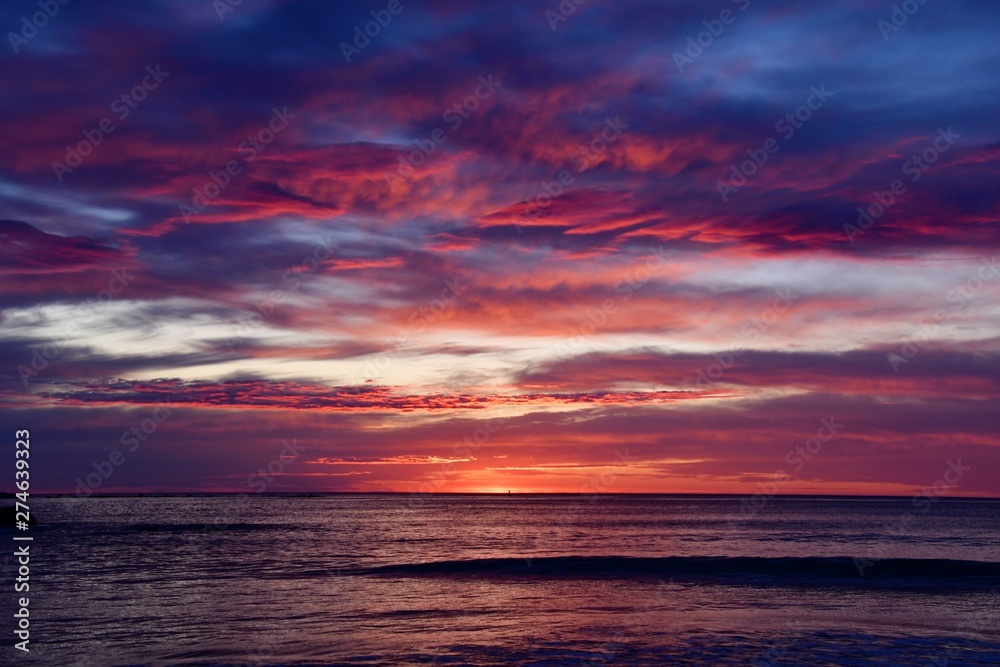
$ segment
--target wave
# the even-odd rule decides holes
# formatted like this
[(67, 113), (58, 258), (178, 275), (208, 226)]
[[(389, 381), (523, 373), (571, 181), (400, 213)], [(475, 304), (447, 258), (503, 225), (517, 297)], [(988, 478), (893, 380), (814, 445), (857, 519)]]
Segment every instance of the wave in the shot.
[(538, 558), (502, 558), (408, 563), (340, 571), (340, 575), (369, 576), (484, 578), (534, 577), (595, 579), (668, 578), (677, 583), (720, 583), (765, 586), (771, 585), (872, 587), (893, 588), (981, 589), (1000, 588), (1000, 563), (937, 559), (887, 559), (874, 561), (839, 557), (694, 557), (561, 556)]

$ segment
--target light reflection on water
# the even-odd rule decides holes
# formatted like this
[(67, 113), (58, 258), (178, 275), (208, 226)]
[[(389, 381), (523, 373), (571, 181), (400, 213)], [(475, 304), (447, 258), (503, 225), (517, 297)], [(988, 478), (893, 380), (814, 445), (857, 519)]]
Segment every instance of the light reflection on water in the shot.
[[(806, 569), (798, 586), (779, 580), (791, 566), (775, 558), (851, 557), (878, 552), (879, 558), (1000, 561), (1000, 502), (943, 500), (905, 534), (885, 539), (886, 530), (909, 506), (909, 500), (774, 499), (750, 521), (736, 522), (740, 499), (606, 496), (593, 504), (574, 496), (451, 496), (447, 497), (359, 496), (54, 499), (38, 500), (32, 580), (33, 650), (28, 665), (185, 664), (656, 664), (729, 665), (761, 660), (784, 664), (922, 664), (953, 651), (952, 664), (998, 664), (998, 596), (986, 586), (920, 588), (921, 580), (938, 576), (935, 563), (902, 585), (875, 587), (861, 582), (823, 582)], [(660, 559), (608, 567), (609, 556), (676, 558), (685, 567), (704, 556), (747, 557), (757, 575), (695, 576), (683, 569), (659, 573)], [(508, 559), (501, 568), (405, 570), (416, 563)], [(374, 574), (371, 567), (405, 566), (402, 571)]]

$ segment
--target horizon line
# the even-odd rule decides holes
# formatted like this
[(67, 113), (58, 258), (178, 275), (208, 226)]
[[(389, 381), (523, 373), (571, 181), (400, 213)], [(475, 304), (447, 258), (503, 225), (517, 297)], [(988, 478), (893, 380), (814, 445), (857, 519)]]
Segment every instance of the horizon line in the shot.
[[(415, 496), (425, 497), (440, 496), (560, 496), (585, 498), (610, 496), (619, 497), (724, 497), (728, 498), (755, 497), (762, 494), (756, 493), (645, 492), (602, 492), (595, 494), (582, 494), (578, 492), (519, 492), (511, 490), (507, 492), (431, 492), (427, 493), (396, 491), (298, 491), (276, 492), (211, 491), (132, 492), (110, 493), (96, 493), (84, 496), (73, 493), (32, 493), (33, 496), (45, 498), (63, 498), (70, 497), (81, 498), (166, 497), (216, 496), (297, 497), (347, 495), (357, 496), (370, 495)], [(899, 499), (924, 497), (917, 495), (828, 494), (779, 494), (764, 494), (769, 498), (832, 498), (855, 499)], [(1000, 496), (973, 496), (956, 494), (947, 496), (936, 496), (935, 500), (1000, 500)], [(0, 498), (12, 498), (16, 495), (11, 492), (0, 492)]]

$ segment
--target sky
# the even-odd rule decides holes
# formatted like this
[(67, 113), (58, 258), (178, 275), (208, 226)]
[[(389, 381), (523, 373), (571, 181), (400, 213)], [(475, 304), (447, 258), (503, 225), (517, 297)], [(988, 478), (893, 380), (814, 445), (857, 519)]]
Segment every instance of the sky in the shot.
[(823, 4), (763, 0), (469, 3), (411, 0), (337, 3), (215, 0), (39, 3), (17, 0), (0, 9), (6, 44), (0, 47), (0, 429), (11, 442), (22, 428), (31, 431), (32, 491), (61, 493), (394, 491), (399, 492), (735, 493), (767, 497), (775, 493), (1000, 496), (1000, 76), (1000, 6), (984, 0), (852, 0)]

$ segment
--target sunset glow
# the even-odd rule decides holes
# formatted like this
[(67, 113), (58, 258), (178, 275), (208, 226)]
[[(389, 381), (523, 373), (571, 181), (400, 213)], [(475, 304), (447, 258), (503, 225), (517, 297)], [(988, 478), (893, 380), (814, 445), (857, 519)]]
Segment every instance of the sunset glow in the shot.
[(910, 495), (937, 483), (958, 460), (969, 469), (947, 489), (954, 496), (1000, 496), (1000, 201), (995, 28), (987, 21), (959, 32), (939, 30), (961, 10), (931, 6), (885, 40), (876, 23), (889, 9), (860, 1), (776, 9), (734, 2), (735, 22), (693, 58), (686, 39), (719, 14), (696, 3), (588, 3), (555, 23), (531, 3), (470, 8), (453, 3), (409, 4), (362, 49), (353, 44), (354, 28), (370, 20), (370, 6), (246, 1), (219, 20), (210, 2), (140, 3), (143, 12), (69, 6), (30, 42), (6, 54), (0, 180), (0, 424), (9, 431), (32, 428), (38, 492), (91, 493), (192, 491), (301, 492), (305, 491), (827, 494)]

